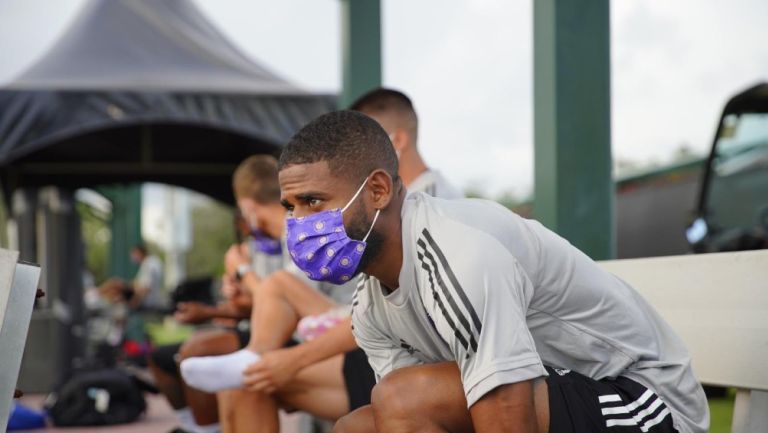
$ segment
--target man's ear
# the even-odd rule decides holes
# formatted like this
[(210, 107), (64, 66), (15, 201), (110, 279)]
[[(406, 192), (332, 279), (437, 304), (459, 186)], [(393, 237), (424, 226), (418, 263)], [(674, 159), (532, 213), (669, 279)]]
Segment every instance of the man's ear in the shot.
[(385, 171), (381, 169), (376, 169), (370, 176), (368, 183), (368, 188), (371, 194), (374, 208), (384, 210), (392, 200), (395, 193), (394, 183), (392, 177)]
[(394, 148), (398, 154), (402, 155), (405, 150), (409, 145), (410, 137), (408, 133), (405, 129), (401, 128), (396, 128), (392, 136), (392, 143)]

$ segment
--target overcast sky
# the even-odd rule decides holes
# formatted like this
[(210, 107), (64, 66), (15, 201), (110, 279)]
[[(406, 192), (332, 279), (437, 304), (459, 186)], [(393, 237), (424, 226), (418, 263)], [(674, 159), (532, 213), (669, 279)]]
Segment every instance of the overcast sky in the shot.
[[(485, 188), (491, 196), (505, 190), (526, 196), (532, 187), (532, 0), (383, 0), (384, 84), (407, 92), (416, 104), (421, 120), (420, 147), (429, 164), (441, 170), (458, 187), (472, 186)], [(731, 94), (768, 77), (768, 0), (622, 0), (612, 2), (612, 125), (614, 157), (664, 162), (682, 142), (702, 152), (708, 147), (722, 105)], [(339, 0), (199, 0), (195, 3), (247, 54), (309, 90), (337, 91), (340, 83)], [(35, 60), (56, 40), (85, 2), (81, 0), (1, 0), (0, 9), (0, 83), (8, 81)]]

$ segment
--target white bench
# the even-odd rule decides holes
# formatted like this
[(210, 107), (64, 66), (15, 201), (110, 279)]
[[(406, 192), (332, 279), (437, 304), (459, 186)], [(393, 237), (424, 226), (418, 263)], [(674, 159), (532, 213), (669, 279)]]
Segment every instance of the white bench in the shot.
[(40, 268), (33, 265), (17, 263), (18, 257), (18, 252), (0, 249), (0, 429), (4, 430), (8, 422), (9, 411), (20, 367), (40, 275)]
[(603, 267), (631, 284), (649, 301), (680, 335), (691, 353), (694, 371), (702, 383), (738, 388), (733, 417), (732, 433), (768, 432), (768, 250), (758, 251), (621, 260), (600, 262)]

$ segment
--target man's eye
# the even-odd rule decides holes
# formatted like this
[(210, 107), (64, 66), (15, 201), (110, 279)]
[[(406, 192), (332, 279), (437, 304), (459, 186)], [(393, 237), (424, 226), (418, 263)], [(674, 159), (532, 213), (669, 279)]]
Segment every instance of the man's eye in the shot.
[(320, 199), (309, 199), (308, 202), (307, 201), (309, 207), (315, 207), (320, 205), (321, 201)]

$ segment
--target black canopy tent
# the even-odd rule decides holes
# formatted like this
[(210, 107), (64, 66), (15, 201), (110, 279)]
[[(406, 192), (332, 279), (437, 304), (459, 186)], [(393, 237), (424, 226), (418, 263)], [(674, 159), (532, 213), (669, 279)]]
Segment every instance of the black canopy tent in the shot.
[[(0, 181), (17, 226), (19, 248), (24, 259), (40, 262), (44, 270), (42, 284), (48, 295), (33, 316), (19, 384), (28, 391), (47, 391), (67, 376), (83, 354), (82, 250), (78, 217), (74, 210), (74, 192), (77, 188), (154, 181), (191, 188), (224, 202), (232, 203), (231, 175), (236, 165), (251, 153), (275, 153), (298, 128), (315, 117), (334, 108), (334, 96), (313, 94), (297, 88), (241, 54), (202, 14), (190, 0), (91, 0), (53, 47), (38, 62), (0, 90)], [(126, 218), (126, 201), (113, 208), (112, 250), (124, 255), (136, 231), (121, 238), (113, 218), (123, 212), (124, 222), (138, 219), (137, 201)]]
[(297, 88), (244, 56), (208, 22), (190, 0), (94, 0), (87, 4), (68, 30), (41, 60), (0, 90), (0, 178), (7, 198), (15, 188), (54, 184), (67, 189), (119, 182), (154, 181), (187, 187), (231, 203), (230, 176), (234, 165), (252, 153), (274, 153), (301, 125), (334, 107), (333, 96), (312, 94)]

